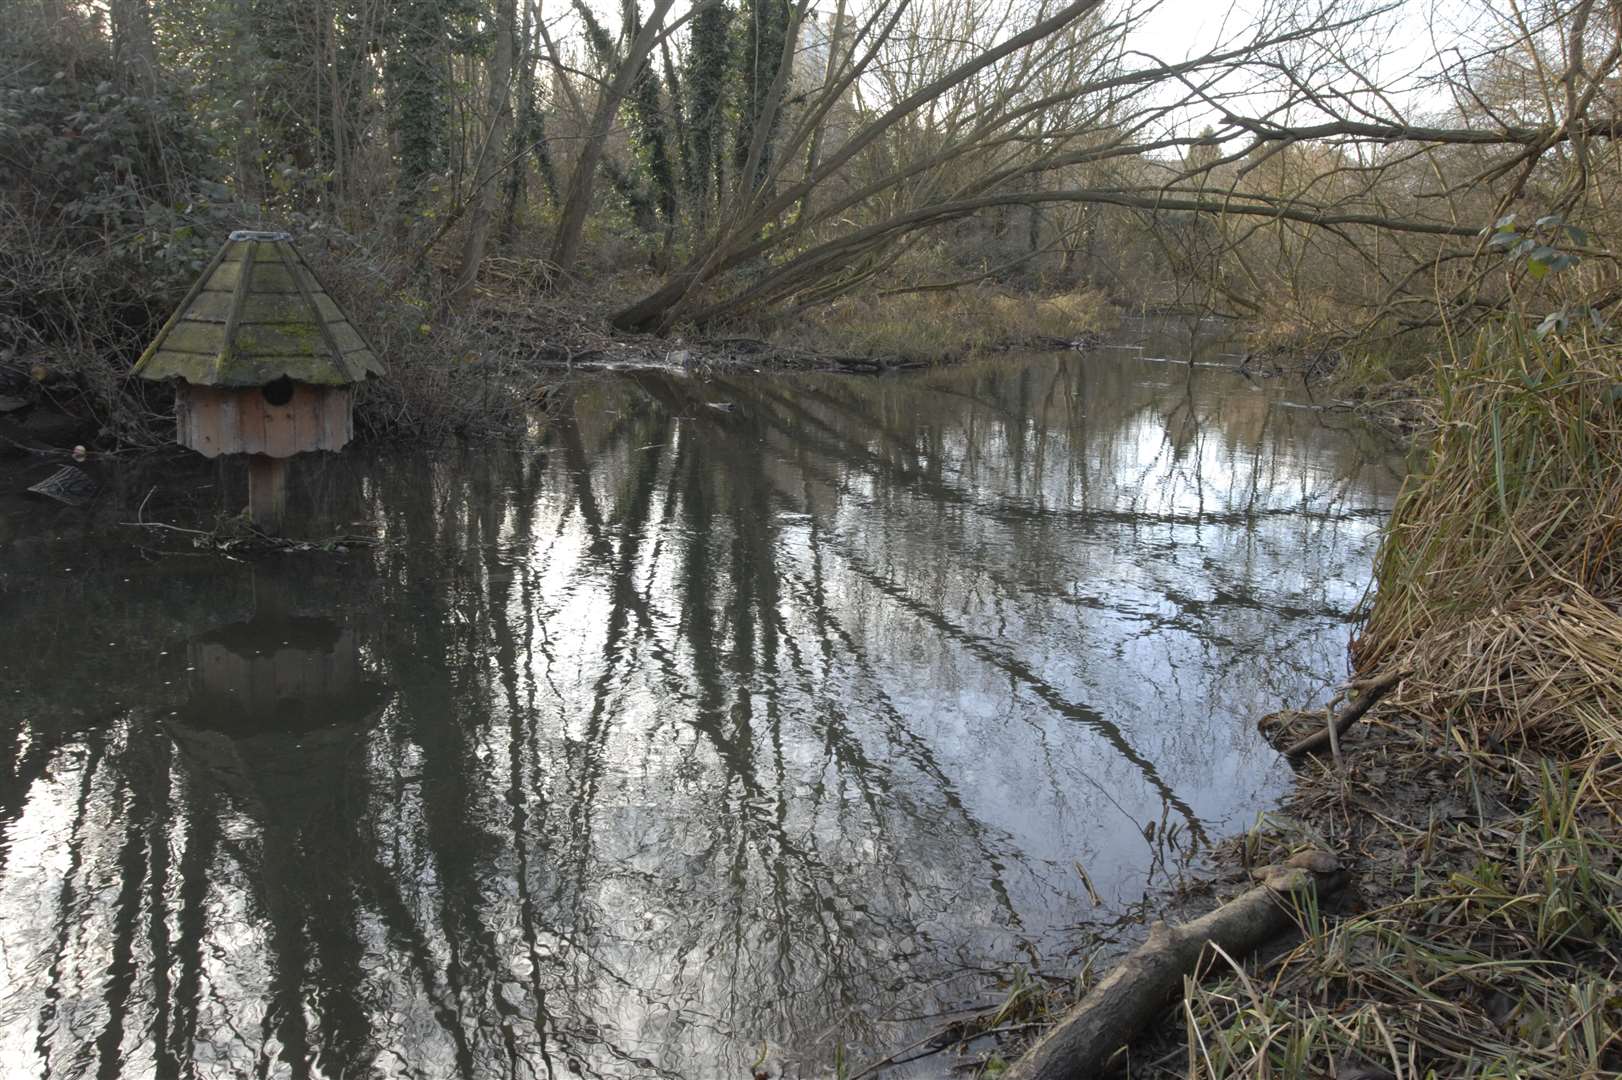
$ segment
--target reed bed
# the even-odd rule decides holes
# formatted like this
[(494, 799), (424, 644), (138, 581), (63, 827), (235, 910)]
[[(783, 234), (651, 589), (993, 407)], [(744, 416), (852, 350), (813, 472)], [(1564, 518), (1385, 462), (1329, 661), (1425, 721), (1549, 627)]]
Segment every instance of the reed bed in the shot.
[(1365, 677), (1400, 669), (1411, 673), (1348, 748), (1344, 765), (1310, 764), (1289, 803), (1236, 845), (1236, 855), (1266, 861), (1269, 847), (1328, 844), (1354, 867), (1359, 886), (1348, 912), (1303, 912), (1301, 943), (1249, 969), (1235, 966), (1187, 987), (1182, 1007), (1183, 1049), (1135, 1073), (1196, 1079), (1330, 1077), (1336, 1080), (1421, 1080), (1432, 1077), (1574, 1078), (1622, 1075), (1622, 553), (1622, 348), (1588, 337), (1543, 342), (1510, 325), (1484, 331), (1469, 350), (1438, 366), (1429, 460), (1400, 496), (1377, 565), (1378, 589), (1353, 649), (1354, 667)]
[(1472, 352), (1438, 369), (1436, 435), (1428, 469), (1412, 480), (1398, 501), (1377, 568), (1378, 591), (1353, 652), (1362, 672), (1404, 667), (1412, 671), (1392, 705), (1457, 731), (1466, 739), (1530, 747), (1574, 761), (1604, 763), (1622, 749), (1622, 424), (1622, 348), (1590, 340), (1542, 341), (1513, 328), (1484, 331)]

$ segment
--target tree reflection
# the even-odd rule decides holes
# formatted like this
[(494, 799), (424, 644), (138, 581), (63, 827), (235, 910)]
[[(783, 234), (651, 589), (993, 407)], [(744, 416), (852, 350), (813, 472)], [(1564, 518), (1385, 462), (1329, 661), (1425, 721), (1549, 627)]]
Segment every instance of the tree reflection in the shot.
[(9, 1016), (30, 1018), (0, 1036), (0, 1071), (39, 1076), (712, 1076), (741, 1071), (765, 1038), (825, 1064), (837, 1042), (882, 1045), (918, 1015), (977, 992), (974, 963), (1065, 954), (1088, 903), (1077, 859), (1118, 912), (1218, 824), (1242, 820), (1274, 791), (1273, 759), (1249, 729), (1253, 716), (1334, 680), (1375, 530), (1396, 486), (1379, 448), (1210, 373), (1054, 357), (904, 380), (689, 378), (652, 374), (586, 385), (537, 445), (310, 461), (301, 478), (310, 513), (376, 527), (377, 551), (270, 557), (256, 565), (134, 551), (103, 521), (65, 539), (22, 533), (0, 583), (11, 617), (0, 629), (0, 659), (18, 707), (0, 726), (0, 909)]

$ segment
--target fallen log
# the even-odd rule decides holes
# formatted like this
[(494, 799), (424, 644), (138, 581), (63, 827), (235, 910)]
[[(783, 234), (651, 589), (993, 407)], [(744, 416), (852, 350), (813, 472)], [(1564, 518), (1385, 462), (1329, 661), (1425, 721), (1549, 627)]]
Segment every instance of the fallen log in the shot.
[(1284, 866), (1270, 866), (1255, 872), (1262, 883), (1207, 914), (1177, 928), (1158, 921), (1151, 926), (1147, 941), (1124, 959), (1005, 1074), (1006, 1080), (1093, 1080), (1124, 1064), (1124, 1048), (1165, 1009), (1183, 988), (1185, 977), (1197, 970), (1213, 944), (1238, 960), (1295, 925), (1295, 909), (1315, 892), (1321, 898), (1341, 888), (1345, 878), (1333, 857), (1321, 852), (1305, 852), (1291, 858)]
[(1294, 758), (1321, 751), (1336, 745), (1340, 737), (1382, 697), (1397, 685), (1409, 673), (1402, 671), (1395, 671), (1361, 684), (1361, 691), (1355, 699), (1332, 718), (1323, 729), (1303, 738), (1284, 750), (1285, 757)]

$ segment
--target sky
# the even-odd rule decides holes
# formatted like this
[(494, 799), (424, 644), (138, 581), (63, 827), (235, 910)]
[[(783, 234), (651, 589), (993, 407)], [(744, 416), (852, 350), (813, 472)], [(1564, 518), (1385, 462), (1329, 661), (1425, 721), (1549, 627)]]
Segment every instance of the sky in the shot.
[[(1395, 87), (1389, 102), (1411, 118), (1437, 115), (1453, 105), (1449, 97), (1433, 88), (1418, 85), (1418, 76), (1436, 72), (1438, 50), (1462, 42), (1457, 27), (1469, 24), (1468, 11), (1476, 6), (1468, 0), (1400, 0), (1379, 16), (1367, 40), (1377, 53), (1372, 72), (1382, 85)], [(1171, 63), (1198, 54), (1235, 35), (1251, 21), (1247, 12), (1256, 10), (1266, 0), (1241, 0), (1234, 4), (1202, 2), (1198, 0), (1161, 0), (1129, 38), (1129, 46)], [(1324, 0), (1314, 4), (1300, 3), (1297, 8), (1320, 7)]]
[[(1235, 0), (1231, 3), (1194, 0), (1136, 0), (1148, 13), (1128, 41), (1132, 48), (1166, 61), (1177, 61), (1205, 50), (1225, 38), (1233, 39), (1249, 24), (1253, 13), (1267, 7), (1303, 11), (1333, 3), (1345, 8), (1380, 0)], [(1435, 51), (1458, 36), (1455, 27), (1470, 25), (1469, 12), (1480, 13), (1484, 0), (1394, 0), (1379, 18), (1380, 31), (1372, 40), (1379, 52), (1378, 67), (1382, 82), (1410, 77), (1415, 72), (1434, 66)], [(542, 8), (556, 38), (573, 38), (576, 20), (569, 14), (574, 0), (543, 0)], [(1436, 113), (1451, 103), (1433, 93), (1407, 92), (1395, 94), (1394, 103), (1405, 111)], [(617, 26), (621, 0), (587, 0), (608, 27)], [(837, 0), (812, 0), (812, 8), (824, 19), (831, 19)], [(860, 11), (867, 6), (865, 0), (846, 0), (848, 11)], [(686, 0), (677, 0), (673, 17), (683, 14), (688, 6)]]

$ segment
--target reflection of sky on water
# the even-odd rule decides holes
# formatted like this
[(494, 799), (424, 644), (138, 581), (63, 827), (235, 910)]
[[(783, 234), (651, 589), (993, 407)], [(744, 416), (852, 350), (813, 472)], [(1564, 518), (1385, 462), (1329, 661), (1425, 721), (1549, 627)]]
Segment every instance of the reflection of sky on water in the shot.
[[(1343, 673), (1347, 628), (1396, 479), (1378, 445), (1310, 410), (1285, 408), (1224, 372), (1063, 356), (892, 379), (691, 380), (650, 375), (590, 384), (538, 446), (301, 460), (298, 485), (327, 522), (363, 521), (390, 541), (379, 551), (268, 557), (250, 565), (207, 556), (143, 553), (111, 530), (156, 480), (117, 480), (95, 519), (2, 507), (0, 668), (19, 710), (6, 720), (0, 851), (0, 1067), (9, 1074), (414, 1076), (740, 1074), (763, 1037), (825, 1062), (839, 1039), (871, 1047), (907, 1034), (907, 1017), (978, 999), (985, 989), (968, 967), (1033, 956), (1054, 967), (1207, 838), (1243, 823), (1277, 791), (1283, 775), (1252, 729), (1256, 715), (1308, 697)], [(191, 493), (169, 473), (147, 514), (203, 522), (241, 477), (190, 463)], [(1108, 904), (1095, 912), (1075, 867), (1081, 863)], [(328, 627), (289, 644), (289, 620)]]

